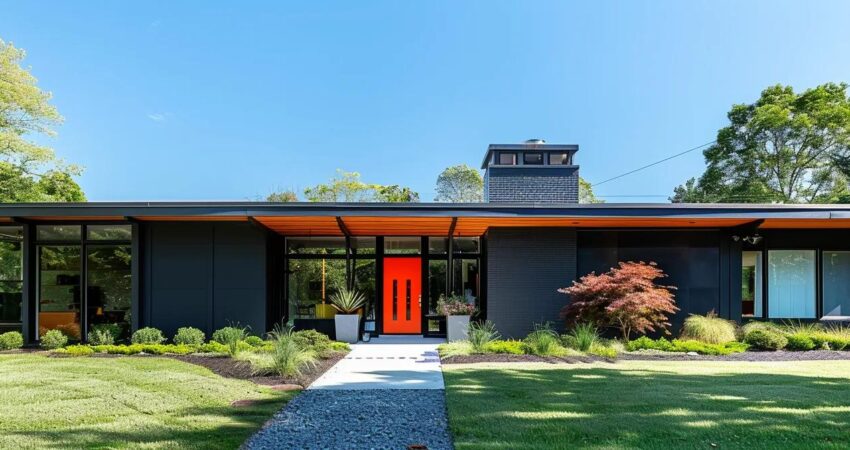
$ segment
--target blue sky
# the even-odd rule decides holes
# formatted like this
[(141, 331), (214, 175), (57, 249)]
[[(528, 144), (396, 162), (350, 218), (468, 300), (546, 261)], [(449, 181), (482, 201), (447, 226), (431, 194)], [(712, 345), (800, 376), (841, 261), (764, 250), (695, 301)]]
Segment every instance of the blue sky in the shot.
[[(199, 1), (97, 2), (27, 2), (4, 2), (0, 19), (0, 37), (28, 51), (27, 62), (66, 119), (51, 143), (61, 157), (87, 168), (79, 181), (91, 200), (242, 200), (260, 198), (275, 189), (303, 188), (329, 179), (337, 168), (361, 172), (369, 182), (409, 185), (431, 201), (437, 174), (448, 165), (466, 163), (477, 167), (489, 143), (514, 143), (539, 136), (551, 143), (577, 143), (582, 176), (593, 183), (714, 139), (732, 103), (752, 102), (764, 87), (780, 82), (801, 89), (829, 81), (850, 81), (850, 2), (709, 1), (549, 2), (439, 1), (405, 2), (203, 2)], [(620, 195), (669, 195), (674, 186), (703, 171), (702, 153), (694, 153), (596, 188), (607, 201), (666, 201), (666, 197), (616, 197)]]

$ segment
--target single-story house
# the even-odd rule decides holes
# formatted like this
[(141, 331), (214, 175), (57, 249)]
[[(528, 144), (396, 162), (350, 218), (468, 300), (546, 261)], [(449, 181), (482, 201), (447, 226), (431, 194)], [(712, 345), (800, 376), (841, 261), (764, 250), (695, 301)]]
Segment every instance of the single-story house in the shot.
[(149, 202), (0, 205), (0, 331), (21, 330), (30, 344), (48, 329), (59, 329), (83, 341), (94, 325), (115, 323), (129, 330), (152, 325), (170, 335), (180, 326), (194, 326), (208, 332), (235, 322), (261, 333), (281, 322), (333, 332), (329, 297), (343, 284), (354, 285), (369, 298), (362, 325), (371, 334), (418, 334), (436, 337), (445, 333), (445, 321), (435, 310), (440, 295), (458, 293), (477, 305), (480, 317), (492, 320), (505, 337), (523, 337), (537, 322), (556, 321), (568, 298), (556, 291), (586, 273), (607, 270), (620, 261), (653, 261), (670, 276), (663, 282), (676, 286), (677, 325), (690, 313), (717, 312), (720, 316), (740, 321), (748, 318), (817, 320), (850, 317), (850, 205), (656, 204), (578, 204), (579, 168), (573, 161), (579, 146), (532, 141), (517, 145), (490, 145), (484, 158), (485, 202), (472, 204), (430, 203), (387, 204), (373, 203)]

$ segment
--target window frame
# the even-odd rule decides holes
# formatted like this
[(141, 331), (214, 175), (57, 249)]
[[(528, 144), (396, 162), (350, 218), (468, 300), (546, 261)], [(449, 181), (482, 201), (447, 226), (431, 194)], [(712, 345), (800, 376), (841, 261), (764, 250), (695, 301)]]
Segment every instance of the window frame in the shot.
[[(505, 166), (514, 166), (518, 165), (518, 161), (519, 161), (518, 157), (517, 152), (511, 151), (501, 151), (497, 152), (496, 159), (496, 165)], [(512, 163), (502, 163), (502, 156), (507, 156), (510, 155), (512, 159)]]

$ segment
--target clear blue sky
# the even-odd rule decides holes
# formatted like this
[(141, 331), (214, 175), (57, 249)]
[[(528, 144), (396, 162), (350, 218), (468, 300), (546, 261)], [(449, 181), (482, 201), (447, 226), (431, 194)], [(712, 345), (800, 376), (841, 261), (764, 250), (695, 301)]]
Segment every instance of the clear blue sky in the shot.
[[(800, 89), (831, 81), (850, 81), (850, 2), (707, 1), (585, 2), (404, 1), (370, 2), (171, 2), (6, 2), (0, 8), (0, 37), (28, 51), (27, 63), (67, 120), (52, 143), (60, 157), (87, 167), (80, 181), (90, 200), (246, 200), (283, 188), (301, 189), (329, 179), (337, 168), (361, 172), (368, 182), (409, 185), (431, 201), (437, 174), (448, 165), (466, 163), (478, 167), (488, 143), (514, 143), (537, 136), (553, 143), (577, 143), (582, 176), (593, 183), (713, 139), (732, 103), (752, 102), (764, 87), (780, 82)], [(597, 195), (670, 194), (674, 186), (701, 173), (704, 166), (700, 151), (597, 188)], [(667, 201), (663, 198), (606, 197), (607, 201)]]

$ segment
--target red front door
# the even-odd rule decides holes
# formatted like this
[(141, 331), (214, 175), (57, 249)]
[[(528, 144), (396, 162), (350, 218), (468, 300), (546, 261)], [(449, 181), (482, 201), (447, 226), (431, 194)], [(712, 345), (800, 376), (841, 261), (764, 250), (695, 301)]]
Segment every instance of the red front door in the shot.
[(383, 281), (383, 332), (389, 334), (421, 334), (421, 259), (406, 257), (384, 258)]

